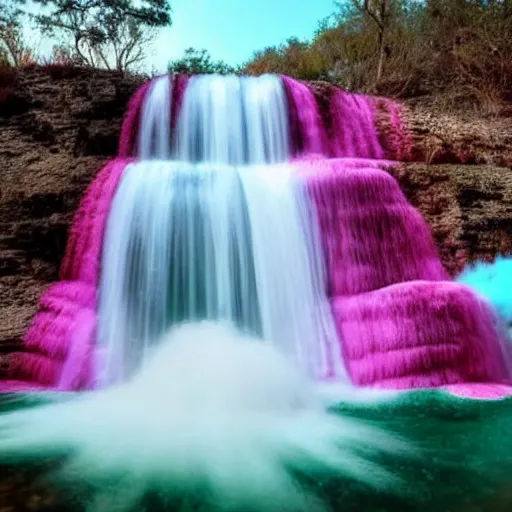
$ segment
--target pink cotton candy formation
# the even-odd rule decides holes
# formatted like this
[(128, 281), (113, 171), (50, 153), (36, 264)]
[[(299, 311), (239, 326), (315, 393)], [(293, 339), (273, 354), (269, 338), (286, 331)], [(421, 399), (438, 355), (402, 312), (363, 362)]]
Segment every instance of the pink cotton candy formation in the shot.
[[(366, 159), (382, 159), (399, 160), (407, 156), (396, 149), (408, 145), (408, 137), (401, 118), (399, 105), (388, 99), (386, 104), (387, 110), (380, 113), (381, 123), (377, 123), (377, 98), (345, 92), (339, 88), (328, 84), (310, 84), (282, 76), (283, 82), (287, 96), (290, 122), (291, 144), (295, 158), (310, 154), (319, 154), (329, 157), (354, 157)], [(380, 125), (383, 129), (379, 130)]]
[(119, 141), (118, 156), (122, 158), (126, 158), (134, 155), (136, 151), (137, 139), (139, 127), (142, 115), (142, 106), (146, 95), (150, 89), (152, 82), (150, 81), (140, 87), (135, 93), (130, 100), (122, 123), (120, 137)]
[(470, 384), (465, 383), (461, 384), (457, 384), (446, 386), (445, 389), (452, 394), (464, 398), (468, 398), (486, 400), (496, 400), (506, 398), (512, 395), (512, 389), (510, 386), (491, 383), (474, 383)]
[(373, 105), (368, 97), (360, 95), (347, 93), (339, 89), (332, 92), (328, 119), (329, 123), (330, 154), (334, 157), (358, 157), (379, 159), (384, 157), (384, 153), (379, 141), (374, 119)]
[(114, 160), (103, 169), (89, 187), (81, 203), (70, 231), (66, 251), (61, 270), (61, 281), (52, 285), (41, 297), (36, 314), (23, 340), (22, 350), (9, 355), (6, 380), (0, 381), (0, 392), (19, 391), (45, 387), (63, 390), (70, 390), (88, 387), (91, 380), (90, 368), (95, 340), (97, 294), (99, 279), (103, 235), (111, 203), (122, 173), (128, 161)]
[(96, 325), (95, 303), (96, 287), (79, 281), (62, 281), (51, 286), (41, 297), (36, 315), (23, 340), (23, 351), (13, 353), (9, 355), (7, 374), (8, 382), (0, 382), (0, 390), (4, 392), (9, 391), (30, 389), (41, 386), (63, 390), (86, 388), (89, 378), (89, 365), (94, 344), (94, 333)]
[(411, 135), (408, 131), (404, 119), (403, 108), (400, 104), (386, 98), (373, 98), (372, 102), (374, 107), (376, 128), (379, 135), (379, 140), (387, 158), (398, 161), (412, 161), (416, 157), (413, 154), (413, 144)]
[(390, 174), (367, 162), (347, 159), (329, 159), (304, 164), (300, 169), (309, 176), (309, 186), (318, 211), (320, 228), (323, 234), (324, 249), (330, 274), (330, 291), (333, 296), (349, 296), (377, 289), (400, 282), (419, 279), (432, 280), (447, 280), (448, 276), (441, 264), (430, 232), (419, 212), (408, 203), (395, 180)]
[(350, 297), (336, 297), (333, 301), (333, 307), (341, 335), (344, 341), (344, 353), (353, 381), (359, 385), (401, 389), (443, 386), (449, 384), (473, 382), (504, 382), (508, 377), (500, 349), (500, 341), (494, 325), (491, 310), (479, 301), (472, 291), (453, 282), (409, 281)]
[(450, 281), (441, 264), (429, 229), (419, 214), (406, 200), (394, 179), (376, 165), (347, 159), (315, 160), (303, 160), (299, 164), (317, 208), (328, 268), (331, 301), (347, 367), (354, 383), (363, 386), (404, 389), (465, 384), (468, 391), (472, 389), (468, 383), (506, 383), (510, 381), (494, 311), (468, 288)]
[(60, 272), (60, 280), (75, 280), (96, 286), (99, 282), (100, 262), (104, 231), (112, 200), (115, 194), (122, 173), (129, 160), (118, 159), (110, 162), (103, 168), (88, 188), (82, 200), (68, 235), (68, 241)]
[(283, 79), (289, 101), (289, 114), (292, 121), (296, 126), (292, 132), (292, 145), (295, 149), (295, 157), (307, 152), (320, 153), (328, 157), (352, 157), (368, 159), (383, 159), (394, 160), (409, 159), (397, 149), (409, 145), (408, 135), (402, 120), (400, 106), (391, 100), (386, 100), (385, 108), (381, 108), (382, 104), (381, 98), (349, 93), (333, 85), (324, 83), (304, 83), (285, 77)]
[(328, 143), (324, 123), (321, 117), (317, 102), (309, 86), (305, 83), (283, 76), (282, 79), (288, 101), (288, 111), (292, 152), (296, 156), (307, 154), (316, 154), (323, 155), (327, 152)]

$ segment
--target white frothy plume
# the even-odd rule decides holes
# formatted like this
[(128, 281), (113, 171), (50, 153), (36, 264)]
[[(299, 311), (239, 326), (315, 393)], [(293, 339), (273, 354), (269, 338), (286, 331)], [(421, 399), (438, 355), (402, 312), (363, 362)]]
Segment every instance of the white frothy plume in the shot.
[[(49, 475), (50, 484), (65, 485), (65, 495), (78, 495), (89, 512), (140, 510), (143, 495), (154, 491), (167, 505), (174, 500), (198, 499), (208, 504), (200, 510), (263, 512), (269, 511), (307, 512), (324, 510), (322, 499), (304, 483), (327, 474), (333, 477), (354, 479), (384, 491), (396, 489), (401, 483), (372, 459), (375, 454), (392, 452), (394, 456), (407, 455), (410, 449), (404, 442), (358, 420), (343, 418), (341, 411), (331, 412), (325, 407), (344, 399), (358, 401), (357, 391), (337, 386), (316, 386), (272, 345), (242, 334), (228, 325), (201, 323), (180, 326), (166, 335), (136, 376), (129, 382), (103, 390), (71, 395), (54, 404), (33, 407), (0, 416), (0, 462), (44, 458), (51, 456), (66, 456), (59, 473)], [(364, 391), (362, 400), (387, 400), (395, 394)]]

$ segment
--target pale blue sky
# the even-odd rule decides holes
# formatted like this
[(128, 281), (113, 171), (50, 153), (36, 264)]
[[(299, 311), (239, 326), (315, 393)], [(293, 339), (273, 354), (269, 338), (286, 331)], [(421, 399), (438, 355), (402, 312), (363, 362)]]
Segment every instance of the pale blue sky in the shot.
[(165, 69), (169, 60), (180, 57), (186, 47), (207, 48), (214, 59), (222, 59), (232, 65), (241, 64), (250, 58), (254, 51), (278, 44), (293, 36), (303, 39), (311, 39), (319, 21), (329, 15), (335, 10), (333, 0), (258, 0), (254, 1), (232, 0), (171, 0), (173, 8), (173, 26), (163, 30), (155, 43), (153, 51), (154, 55), (148, 62), (161, 70)]
[[(215, 60), (222, 60), (232, 65), (242, 64), (250, 58), (255, 51), (270, 46), (278, 45), (290, 37), (296, 37), (302, 40), (309, 39), (313, 36), (319, 21), (335, 11), (334, 0), (257, 0), (253, 1), (235, 0), (170, 0), (173, 10), (173, 25), (160, 30), (146, 61), (147, 70), (154, 68), (157, 72), (167, 71), (168, 61), (181, 57), (186, 48), (207, 49)], [(31, 27), (27, 26), (27, 35), (37, 45), (37, 50), (43, 54), (49, 54), (55, 42), (47, 39), (38, 37)], [(38, 9), (29, 3), (29, 9), (36, 13)]]

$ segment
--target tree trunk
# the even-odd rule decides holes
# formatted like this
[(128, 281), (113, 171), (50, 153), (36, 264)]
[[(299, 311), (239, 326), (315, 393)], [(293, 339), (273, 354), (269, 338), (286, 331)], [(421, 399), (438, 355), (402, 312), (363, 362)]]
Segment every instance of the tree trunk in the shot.
[(380, 82), (382, 74), (385, 55), (384, 36), (384, 30), (380, 29), (378, 33), (378, 61), (376, 79), (376, 86)]

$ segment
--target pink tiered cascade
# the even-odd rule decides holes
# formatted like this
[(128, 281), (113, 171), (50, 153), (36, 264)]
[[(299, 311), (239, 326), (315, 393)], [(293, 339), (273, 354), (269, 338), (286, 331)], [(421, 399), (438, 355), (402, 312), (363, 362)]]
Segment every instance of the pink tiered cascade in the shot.
[(481, 383), (508, 384), (509, 374), (494, 311), (467, 287), (451, 282), (440, 262), (430, 231), (420, 215), (406, 200), (394, 179), (388, 173), (375, 167), (355, 165), (353, 160), (333, 159), (317, 161), (304, 161), (300, 164), (317, 207), (330, 278), (330, 297), (343, 347), (345, 361), (352, 379), (357, 385), (401, 389), (458, 385), (449, 389), (459, 390), (464, 394), (472, 394), (470, 383), (478, 383), (477, 389), (485, 390)]

